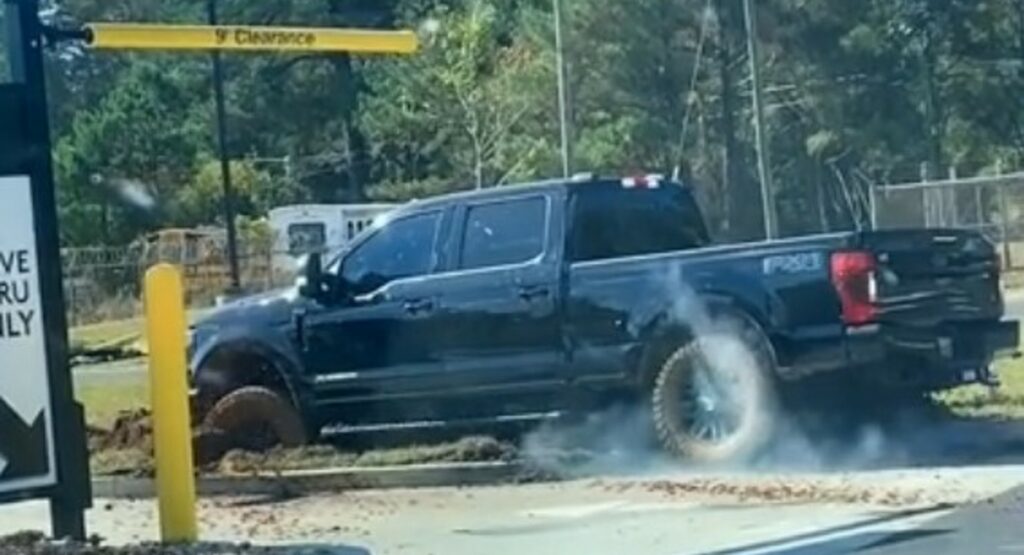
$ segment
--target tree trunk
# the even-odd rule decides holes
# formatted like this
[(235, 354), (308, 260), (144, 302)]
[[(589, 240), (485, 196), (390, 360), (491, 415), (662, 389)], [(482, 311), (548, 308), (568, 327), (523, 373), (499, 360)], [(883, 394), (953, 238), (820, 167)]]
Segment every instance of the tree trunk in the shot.
[(830, 220), (828, 214), (826, 198), (827, 192), (821, 165), (818, 163), (811, 162), (813, 179), (812, 181), (816, 194), (816, 198), (820, 231), (826, 233), (831, 231)]
[(476, 129), (473, 134), (472, 141), (473, 141), (474, 161), (474, 171), (475, 187), (478, 191), (483, 188), (483, 166), (481, 142), (479, 138), (479, 129)]
[(750, 206), (757, 208), (739, 166), (739, 152), (736, 134), (735, 108), (736, 100), (730, 65), (732, 61), (732, 55), (730, 26), (734, 21), (735, 8), (728, 3), (732, 0), (716, 0), (716, 9), (718, 16), (718, 44), (717, 53), (721, 90), (721, 123), (723, 139), (723, 185), (722, 189), (727, 197), (724, 208), (725, 235), (732, 240), (750, 239), (758, 233), (754, 228), (760, 220), (750, 221), (757, 216), (751, 213)]
[(935, 73), (936, 59), (932, 42), (933, 38), (929, 30), (925, 30), (925, 37), (926, 43), (921, 55), (922, 70), (925, 89), (925, 120), (927, 128), (928, 146), (928, 161), (932, 172), (939, 172), (944, 167), (943, 158), (943, 119), (939, 100)]
[(346, 144), (346, 153), (347, 162), (345, 171), (347, 179), (347, 190), (343, 192), (346, 201), (365, 201), (370, 174), (370, 162), (368, 142), (364, 133), (359, 125), (357, 118), (359, 107), (359, 91), (361, 84), (350, 56), (346, 54), (335, 57), (333, 63), (341, 85), (342, 95), (340, 99)]

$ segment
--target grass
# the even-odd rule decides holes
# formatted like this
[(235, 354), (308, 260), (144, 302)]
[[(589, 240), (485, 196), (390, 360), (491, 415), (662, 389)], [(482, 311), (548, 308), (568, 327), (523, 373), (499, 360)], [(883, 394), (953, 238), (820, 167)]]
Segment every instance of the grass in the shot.
[[(91, 350), (103, 347), (131, 347), (142, 353), (146, 352), (144, 333), (145, 319), (140, 317), (120, 320), (114, 320), (74, 327), (69, 330), (69, 338), (73, 353)], [(189, 321), (193, 321), (203, 313), (203, 309), (190, 309), (186, 315)]]
[(977, 385), (966, 386), (936, 395), (937, 400), (958, 415), (967, 417), (999, 419), (1001, 420), (1024, 419), (1024, 358), (999, 361), (996, 366), (1001, 385), (995, 389)]
[(1012, 271), (1003, 273), (1001, 277), (1003, 287), (1008, 290), (1018, 290), (1024, 288), (1024, 271)]
[(76, 384), (76, 399), (84, 405), (87, 425), (103, 428), (109, 428), (120, 412), (150, 406), (148, 381), (143, 373), (140, 377), (127, 377), (123, 379)]
[(69, 333), (71, 345), (76, 349), (83, 350), (139, 339), (143, 333), (143, 318), (133, 318), (131, 319), (111, 321), (75, 327), (71, 329)]

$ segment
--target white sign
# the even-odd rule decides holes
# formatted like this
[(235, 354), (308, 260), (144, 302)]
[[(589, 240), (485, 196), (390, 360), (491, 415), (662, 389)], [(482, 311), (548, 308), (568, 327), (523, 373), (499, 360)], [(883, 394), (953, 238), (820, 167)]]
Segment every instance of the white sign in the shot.
[[(56, 484), (56, 471), (53, 426), (47, 365), (45, 334), (40, 293), (39, 259), (37, 255), (30, 179), (26, 176), (0, 177), (0, 494), (12, 491), (44, 487)], [(59, 260), (51, 260), (48, 264), (60, 264)]]

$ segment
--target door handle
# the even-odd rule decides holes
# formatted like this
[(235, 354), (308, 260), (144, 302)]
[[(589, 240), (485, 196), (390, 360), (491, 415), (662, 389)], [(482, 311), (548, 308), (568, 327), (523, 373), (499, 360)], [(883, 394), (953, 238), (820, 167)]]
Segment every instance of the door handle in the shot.
[(414, 299), (408, 300), (403, 303), (403, 309), (410, 314), (416, 314), (433, 310), (435, 306), (433, 300), (425, 298), (423, 299)]
[(536, 285), (534, 286), (521, 286), (518, 293), (519, 297), (523, 300), (527, 302), (546, 297), (551, 293), (546, 286)]

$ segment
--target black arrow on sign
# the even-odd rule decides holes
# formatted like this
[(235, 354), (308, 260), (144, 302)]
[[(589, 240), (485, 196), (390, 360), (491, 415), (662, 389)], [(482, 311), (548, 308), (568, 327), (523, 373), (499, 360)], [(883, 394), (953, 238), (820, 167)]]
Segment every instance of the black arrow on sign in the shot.
[(4, 400), (0, 398), (0, 456), (7, 460), (7, 465), (0, 473), (0, 481), (46, 475), (49, 470), (45, 411), (41, 410), (31, 424), (25, 422)]

